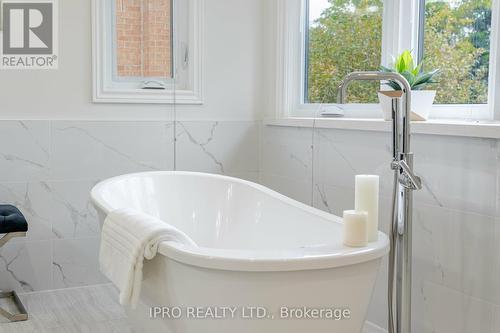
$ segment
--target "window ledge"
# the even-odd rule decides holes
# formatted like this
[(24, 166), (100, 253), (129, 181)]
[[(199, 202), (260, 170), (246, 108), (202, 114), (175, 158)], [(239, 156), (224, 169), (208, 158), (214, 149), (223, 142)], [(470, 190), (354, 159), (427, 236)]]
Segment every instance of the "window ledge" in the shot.
[(142, 103), (147, 104), (181, 104), (196, 105), (203, 104), (203, 100), (201, 94), (201, 90), (197, 91), (187, 90), (159, 90), (137, 89), (110, 89), (106, 90), (102, 89), (98, 89), (94, 90), (93, 103), (117, 103), (140, 104)]
[[(500, 121), (445, 120), (437, 119), (426, 121), (412, 122), (411, 127), (412, 134), (420, 134), (455, 136), (500, 139)], [(295, 118), (268, 119), (264, 120), (264, 124), (268, 126), (301, 127), (311, 127), (329, 129), (360, 130), (367, 131), (390, 132), (392, 128), (391, 122), (380, 119), (344, 118)]]

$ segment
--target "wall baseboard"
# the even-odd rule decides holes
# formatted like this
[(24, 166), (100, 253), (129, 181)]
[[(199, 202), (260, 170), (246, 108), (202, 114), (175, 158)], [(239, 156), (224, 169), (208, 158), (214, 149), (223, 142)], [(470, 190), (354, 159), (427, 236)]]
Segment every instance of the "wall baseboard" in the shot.
[(384, 329), (368, 321), (366, 321), (365, 324), (363, 331), (363, 333), (387, 333), (387, 330)]

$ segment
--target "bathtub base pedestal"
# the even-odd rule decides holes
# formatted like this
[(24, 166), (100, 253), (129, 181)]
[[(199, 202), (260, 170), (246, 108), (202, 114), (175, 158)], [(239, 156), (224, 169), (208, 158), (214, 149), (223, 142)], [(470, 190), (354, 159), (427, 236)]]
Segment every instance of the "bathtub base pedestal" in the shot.
[[(362, 330), (381, 259), (355, 265), (329, 269), (283, 272), (240, 272), (208, 269), (182, 264), (161, 255), (146, 264), (144, 278), (139, 306), (135, 309), (126, 309), (129, 320), (136, 332), (167, 333), (235, 333), (301, 333), (305, 332), (324, 333), (358, 333)], [(305, 309), (329, 310), (336, 311), (337, 318), (314, 318), (306, 314)], [(234, 308), (234, 314), (228, 310), (223, 314), (223, 308)], [(153, 315), (156, 308), (162, 308), (157, 310), (158, 315)], [(340, 318), (343, 310), (346, 317)]]

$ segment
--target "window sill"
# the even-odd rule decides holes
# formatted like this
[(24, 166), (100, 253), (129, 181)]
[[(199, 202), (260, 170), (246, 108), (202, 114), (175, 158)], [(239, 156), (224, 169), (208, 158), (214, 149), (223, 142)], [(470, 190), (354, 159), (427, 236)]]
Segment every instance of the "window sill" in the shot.
[[(437, 119), (433, 119), (425, 122), (412, 122), (411, 127), (412, 134), (422, 134), (469, 137), (486, 138), (500, 139), (500, 121), (445, 120)], [(268, 126), (299, 127), (311, 127), (329, 129), (360, 130), (366, 131), (389, 132), (392, 130), (391, 122), (380, 119), (350, 118), (302, 118), (292, 117), (294, 118), (270, 119), (264, 120), (264, 124)]]
[(179, 104), (198, 105), (203, 104), (201, 93), (201, 91), (187, 90), (159, 90), (137, 89), (109, 89), (105, 90), (101, 89), (95, 89), (93, 99), (93, 103), (116, 103), (139, 104)]

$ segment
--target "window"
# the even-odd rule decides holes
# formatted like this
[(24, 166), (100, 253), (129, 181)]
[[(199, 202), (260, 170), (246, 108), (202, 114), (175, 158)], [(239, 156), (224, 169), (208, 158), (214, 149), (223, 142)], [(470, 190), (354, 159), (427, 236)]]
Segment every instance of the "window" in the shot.
[[(424, 69), (440, 68), (442, 71), (434, 88), (438, 91), (433, 112), (434, 117), (486, 119), (492, 117), (495, 101), (500, 101), (500, 84), (493, 84), (499, 76), (494, 59), (499, 38), (497, 18), (500, 14), (500, 1), (487, 0), (278, 0), (278, 12), (285, 16), (279, 19), (278, 32), (281, 36), (278, 53), (278, 112), (300, 116), (315, 116), (329, 108), (335, 109), (338, 85), (347, 74), (353, 71), (378, 70), (381, 65), (392, 65), (393, 57), (407, 49), (412, 50), (415, 58), (424, 61)], [(378, 101), (376, 92), (380, 89), (379, 83), (358, 82), (349, 87), (348, 101), (355, 104), (341, 107), (347, 116), (373, 117)], [(302, 27), (299, 31), (293, 27), (297, 24)]]
[(424, 9), (425, 15), (424, 32), (421, 40), (424, 64), (430, 68), (441, 68), (442, 72), (439, 79), (440, 83), (436, 100), (437, 104), (487, 104), (488, 98), (489, 63), (490, 47), (491, 17), (491, 0), (426, 0)]
[[(309, 103), (335, 103), (337, 96), (337, 88), (343, 78), (352, 71), (372, 70), (377, 68), (381, 65), (383, 0), (379, 0), (350, 2), (350, 1), (311, 0), (307, 2), (308, 11), (306, 27), (307, 31), (306, 42), (306, 65), (305, 95), (304, 102)], [(368, 103), (373, 103), (377, 101), (377, 84), (356, 82), (350, 89), (349, 98), (351, 102)]]
[(114, 42), (115, 80), (138, 80), (147, 85), (148, 79), (156, 79), (159, 84), (172, 78), (173, 66), (172, 45), (173, 37), (172, 33), (173, 19), (172, 13), (173, 5), (171, 0), (114, 0)]
[(93, 57), (94, 79), (94, 102), (127, 103), (164, 103), (197, 104), (201, 103), (201, 17), (203, 0), (93, 0), (93, 39), (94, 53)]

